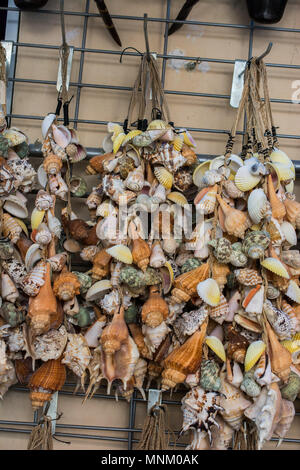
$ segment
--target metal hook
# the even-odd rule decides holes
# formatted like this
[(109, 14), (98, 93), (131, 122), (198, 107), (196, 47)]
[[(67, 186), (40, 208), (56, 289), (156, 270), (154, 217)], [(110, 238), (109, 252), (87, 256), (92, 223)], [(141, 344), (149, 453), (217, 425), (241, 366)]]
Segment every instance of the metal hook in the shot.
[(139, 54), (140, 54), (141, 57), (143, 57), (143, 54), (138, 50), (134, 47), (130, 46), (129, 46), (125, 48), (124, 48), (122, 52), (121, 51), (120, 59), (120, 63), (122, 63), (123, 54), (124, 54), (126, 50), (130, 49), (134, 50)]
[(144, 33), (146, 49), (146, 54), (148, 62), (150, 61), (150, 51), (149, 47), (148, 32), (147, 26), (148, 22), (148, 17), (147, 13), (144, 13)]
[[(268, 45), (268, 46), (264, 53), (257, 57), (256, 62), (257, 64), (265, 57), (269, 54), (273, 46), (273, 44), (271, 41)], [(245, 72), (247, 67), (249, 66), (251, 60), (250, 58), (247, 62), (245, 69), (239, 74), (239, 79)]]

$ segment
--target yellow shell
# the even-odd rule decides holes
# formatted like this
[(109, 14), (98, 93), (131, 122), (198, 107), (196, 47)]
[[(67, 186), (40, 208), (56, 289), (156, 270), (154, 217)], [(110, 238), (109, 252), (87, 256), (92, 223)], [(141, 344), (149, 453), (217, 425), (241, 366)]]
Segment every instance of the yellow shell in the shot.
[(193, 182), (196, 186), (200, 187), (201, 185), (201, 181), (204, 174), (209, 169), (211, 161), (209, 160), (207, 160), (199, 165), (194, 171), (193, 174)]
[(281, 342), (281, 343), (291, 354), (300, 349), (300, 341), (290, 340), (285, 340)]
[(33, 230), (37, 229), (40, 224), (43, 220), (45, 213), (45, 211), (41, 211), (36, 208), (34, 208), (31, 215), (31, 226), (32, 230)]
[(278, 163), (285, 164), (289, 166), (293, 165), (292, 162), (285, 152), (284, 152), (281, 150), (275, 149), (270, 155), (270, 160), (274, 163)]
[(242, 191), (248, 191), (254, 188), (259, 182), (261, 178), (262, 177), (254, 175), (248, 170), (250, 169), (246, 166), (241, 166), (238, 170), (235, 176), (235, 180), (234, 181), (237, 187)]
[(266, 348), (266, 344), (263, 341), (259, 340), (252, 343), (251, 343), (246, 352), (244, 366), (245, 364), (245, 371), (248, 372), (256, 363), (264, 352)]
[(226, 360), (226, 355), (224, 347), (222, 343), (217, 337), (213, 336), (207, 336), (205, 340), (206, 343), (215, 354), (221, 359), (222, 359), (224, 363)]
[(277, 174), (278, 172), (281, 181), (285, 181), (287, 180), (294, 179), (295, 177), (295, 173), (293, 170), (293, 168), (285, 164), (281, 163), (273, 163), (273, 168), (274, 166), (277, 170)]
[(116, 245), (107, 249), (106, 248), (106, 252), (119, 261), (120, 261), (127, 264), (132, 264), (133, 260), (132, 254), (129, 248), (125, 245)]
[(196, 146), (194, 140), (193, 141), (192, 137), (189, 132), (187, 132), (187, 131), (183, 133), (183, 140), (184, 144), (188, 145), (190, 147), (194, 147)]
[(120, 133), (115, 139), (113, 142), (113, 153), (117, 153), (119, 149), (123, 143), (123, 142), (126, 137), (125, 133)]
[(28, 237), (29, 237), (29, 233), (27, 228), (23, 220), (21, 220), (17, 218), (15, 218), (15, 220), (22, 229), (26, 235)]
[(214, 279), (210, 278), (209, 278), (197, 284), (197, 291), (199, 296), (205, 302), (209, 305), (214, 307), (218, 305), (220, 303), (221, 297), (220, 289), (218, 284)]
[(171, 282), (172, 284), (174, 280), (174, 272), (171, 265), (167, 260), (164, 265), (168, 270), (170, 274)]
[(171, 189), (173, 184), (173, 177), (171, 173), (167, 171), (164, 167), (157, 167), (154, 169), (154, 173), (158, 181), (167, 189)]
[(286, 269), (282, 263), (278, 260), (276, 258), (268, 257), (270, 258), (265, 258), (261, 263), (262, 266), (272, 272), (286, 279), (289, 279), (290, 277)]
[(167, 195), (167, 199), (168, 199), (177, 204), (181, 206), (184, 206), (189, 203), (188, 202), (184, 195), (182, 193), (178, 192), (172, 192)]
[(168, 122), (166, 122), (162, 120), (157, 119), (150, 122), (147, 128), (147, 130), (152, 130), (167, 129), (169, 127), (167, 123)]
[(295, 334), (292, 339), (294, 341), (299, 341), (300, 343), (300, 332), (299, 332)]
[(285, 294), (286, 295), (291, 299), (297, 303), (300, 304), (300, 289), (296, 282), (292, 280), (289, 283), (288, 288)]
[(133, 130), (129, 132), (125, 137), (122, 143), (123, 146), (129, 142), (136, 136), (141, 134), (143, 132), (140, 130)]
[(122, 126), (116, 123), (109, 122), (107, 126), (108, 130), (109, 133), (113, 133), (112, 137), (111, 138), (113, 142), (117, 136), (122, 133), (123, 133), (123, 129)]
[(177, 135), (172, 143), (173, 145), (174, 150), (179, 151), (181, 150), (184, 142), (184, 138), (183, 134), (178, 134), (180, 135)]

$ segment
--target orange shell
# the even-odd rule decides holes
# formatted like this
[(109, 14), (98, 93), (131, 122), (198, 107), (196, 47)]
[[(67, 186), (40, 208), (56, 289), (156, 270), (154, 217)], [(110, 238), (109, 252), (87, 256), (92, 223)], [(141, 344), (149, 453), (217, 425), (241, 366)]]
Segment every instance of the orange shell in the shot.
[(172, 300), (180, 304), (183, 301), (187, 302), (197, 291), (197, 286), (199, 282), (206, 280), (209, 276), (209, 264), (205, 263), (200, 266), (177, 277), (174, 281), (174, 288), (172, 291)]
[(144, 272), (145, 272), (150, 260), (151, 252), (151, 251), (148, 244), (144, 239), (138, 238), (139, 239), (134, 239), (133, 244), (132, 252), (133, 262)]
[(57, 155), (53, 154), (49, 154), (44, 160), (43, 165), (44, 169), (47, 174), (55, 174), (59, 173), (63, 165), (62, 159)]
[(51, 399), (52, 392), (60, 390), (63, 386), (65, 382), (66, 378), (66, 367), (62, 364), (60, 359), (55, 360), (50, 360), (42, 364), (42, 366), (34, 372), (30, 379), (28, 386), (31, 390), (30, 396), (32, 403), (33, 408), (37, 408), (43, 406), (45, 402)]
[(127, 339), (129, 335), (127, 326), (125, 322), (124, 315), (124, 309), (122, 306), (119, 313), (118, 311), (114, 314), (112, 322), (107, 326), (104, 329), (101, 336), (100, 341), (103, 350), (106, 354), (111, 355), (118, 351), (121, 347), (121, 346)]
[(238, 273), (236, 273), (236, 278), (238, 282), (246, 286), (255, 286), (259, 284), (262, 284), (263, 280), (262, 278), (255, 269), (245, 268), (239, 270), (238, 271), (237, 269)]
[(212, 278), (217, 282), (220, 287), (223, 287), (227, 282), (227, 275), (230, 274), (230, 269), (228, 265), (223, 263), (218, 263), (214, 258), (214, 260), (211, 267), (212, 271)]
[(156, 286), (150, 286), (150, 295), (148, 299), (143, 306), (141, 314), (142, 314), (142, 321), (147, 325), (153, 328), (157, 327), (168, 317), (169, 309), (168, 305), (164, 299), (160, 295), (158, 291)]
[(222, 210), (224, 217), (224, 227), (226, 231), (229, 235), (233, 235), (243, 239), (245, 231), (249, 226), (249, 221), (247, 215), (243, 212), (239, 210), (235, 209), (231, 207), (222, 199), (220, 195), (217, 194), (217, 198)]
[(299, 227), (300, 207), (300, 203), (294, 200), (287, 198), (286, 198), (284, 202), (285, 207), (286, 211), (286, 219), (291, 223), (295, 225), (296, 224), (298, 229)]
[(268, 182), (268, 198), (271, 206), (272, 212), (272, 217), (278, 220), (282, 220), (284, 217), (286, 213), (286, 209), (284, 203), (280, 201), (280, 200), (277, 195), (275, 190), (274, 187), (271, 174), (269, 174), (267, 178)]
[(45, 278), (45, 283), (40, 289), (39, 293), (34, 297), (29, 297), (28, 317), (30, 320), (30, 326), (36, 335), (40, 335), (48, 331), (51, 325), (56, 318), (58, 313), (57, 306), (57, 301), (52, 289), (51, 282), (51, 277), (50, 273), (51, 269), (50, 263), (47, 263)]
[(93, 259), (92, 278), (96, 280), (100, 280), (104, 277), (109, 273), (109, 268), (110, 262), (112, 258), (110, 254), (107, 253), (106, 249), (102, 249), (95, 255)]
[(91, 158), (87, 167), (86, 168), (86, 173), (88, 174), (92, 174), (101, 173), (104, 171), (103, 164), (105, 162), (107, 162), (115, 158), (115, 157), (114, 153), (110, 152), (112, 153), (108, 153), (101, 155), (97, 155)]
[(152, 358), (152, 356), (144, 340), (144, 336), (142, 332), (142, 330), (140, 326), (134, 323), (129, 323), (128, 326), (132, 336), (138, 348), (140, 355), (145, 358), (150, 359)]
[(164, 370), (162, 374), (162, 390), (167, 390), (175, 387), (175, 385), (183, 382), (188, 374), (193, 374), (198, 370), (201, 364), (202, 356), (202, 346), (206, 334), (207, 324), (206, 320), (197, 331), (184, 343), (179, 347), (175, 348), (166, 358), (163, 363), (164, 367)]
[(90, 227), (84, 220), (80, 219), (78, 219), (68, 220), (67, 225), (70, 234), (72, 238), (78, 241), (82, 241), (82, 240), (86, 239), (89, 233)]
[(290, 372), (290, 367), (292, 363), (292, 357), (290, 352), (283, 346), (279, 342), (276, 335), (267, 320), (265, 323), (269, 342), (269, 353), (271, 364), (271, 368), (274, 374), (278, 376), (283, 382), (287, 382), (289, 378)]
[(186, 159), (186, 165), (189, 166), (190, 166), (196, 163), (197, 161), (197, 156), (195, 152), (188, 146), (185, 144), (183, 144), (181, 151), (182, 156)]
[(53, 289), (54, 294), (63, 301), (67, 301), (73, 299), (76, 294), (77, 296), (80, 292), (80, 283), (76, 275), (72, 273), (67, 271), (68, 272), (62, 272), (57, 278), (54, 282)]

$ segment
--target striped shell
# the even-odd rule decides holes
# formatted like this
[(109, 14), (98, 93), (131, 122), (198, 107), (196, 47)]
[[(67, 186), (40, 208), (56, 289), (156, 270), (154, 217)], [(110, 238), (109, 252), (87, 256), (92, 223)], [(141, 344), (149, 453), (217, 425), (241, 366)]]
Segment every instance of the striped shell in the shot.
[(47, 265), (45, 261), (39, 261), (41, 262), (37, 263), (35, 267), (23, 278), (21, 286), (23, 290), (26, 294), (30, 296), (34, 296), (38, 294), (39, 291), (41, 286), (44, 285), (45, 281), (45, 277)]
[(217, 322), (217, 323), (222, 324), (229, 313), (229, 306), (226, 299), (223, 294), (221, 294), (221, 298), (219, 304), (215, 307), (210, 307), (209, 312), (209, 314), (210, 318)]
[(257, 286), (255, 285), (260, 284), (263, 282), (262, 278), (255, 269), (243, 268), (245, 269), (235, 270), (234, 273), (238, 282), (243, 285), (248, 286)]
[(271, 301), (267, 299), (264, 304), (264, 312), (266, 315), (276, 334), (280, 340), (291, 339), (291, 321), (289, 316), (283, 311), (278, 309), (273, 305)]
[(9, 237), (12, 242), (13, 243), (17, 243), (20, 237), (22, 230), (21, 226), (19, 225), (15, 218), (4, 212), (3, 217), (3, 234), (5, 237)]
[(214, 209), (216, 202), (216, 196), (218, 188), (218, 187), (219, 186), (215, 185), (204, 189), (200, 191), (200, 193), (195, 197), (194, 202), (198, 213), (203, 215), (210, 214), (214, 211)]

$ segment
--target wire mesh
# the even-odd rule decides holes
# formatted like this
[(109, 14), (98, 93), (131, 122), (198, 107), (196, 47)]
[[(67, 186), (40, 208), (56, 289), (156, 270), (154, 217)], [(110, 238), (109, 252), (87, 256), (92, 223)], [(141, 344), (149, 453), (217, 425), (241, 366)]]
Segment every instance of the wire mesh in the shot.
[[(97, 426), (66, 424), (57, 423), (55, 436), (64, 438), (101, 440), (115, 442), (127, 442), (128, 449), (132, 450), (134, 444), (138, 442), (134, 437), (134, 433), (141, 433), (141, 429), (135, 427), (137, 403), (144, 401), (140, 394), (134, 390), (128, 409), (128, 427)], [(177, 59), (191, 61), (196, 61), (200, 57), (168, 55), (168, 25), (173, 22), (190, 25), (204, 26), (214, 28), (224, 28), (243, 29), (249, 31), (248, 49), (248, 60), (252, 57), (254, 34), (256, 30), (277, 31), (284, 33), (300, 33), (300, 29), (271, 26), (257, 25), (252, 20), (247, 24), (236, 24), (190, 20), (181, 21), (170, 18), (171, 0), (166, 0), (165, 17), (148, 17), (149, 22), (165, 23), (163, 53), (156, 56), (162, 60), (161, 80), (163, 88), (165, 87), (166, 69), (168, 59)], [(86, 0), (84, 11), (64, 11), (65, 15), (84, 17), (82, 32), (81, 47), (74, 47), (74, 51), (80, 52), (80, 61), (77, 81), (70, 82), (70, 86), (77, 87), (74, 116), (69, 119), (76, 129), (79, 123), (94, 125), (95, 124), (106, 126), (109, 121), (79, 119), (81, 92), (84, 87), (89, 88), (130, 92), (132, 88), (130, 87), (101, 84), (84, 83), (82, 79), (83, 75), (85, 53), (106, 54), (120, 56), (121, 52), (113, 50), (87, 48), (86, 43), (88, 23), (89, 18), (100, 16), (90, 12), (90, 0)], [(14, 59), (11, 73), (8, 78), (9, 98), (8, 109), (12, 110), (14, 83), (42, 84), (56, 87), (56, 81), (20, 78), (15, 76), (15, 67), (18, 55), (22, 53), (22, 48), (54, 49), (58, 50), (59, 46), (55, 45), (19, 42), (20, 10), (15, 6), (13, 1), (9, 0), (8, 7), (0, 7), (0, 12), (5, 10), (12, 16), (8, 16), (7, 23), (6, 39), (13, 40), (14, 48)], [(27, 421), (0, 420), (0, 432), (22, 433), (29, 434), (38, 421), (38, 413), (34, 412), (33, 422)], [(230, 100), (230, 95), (213, 93), (205, 93), (164, 89), (164, 93), (171, 95), (191, 96), (199, 98), (214, 98), (226, 100)], [(193, 132), (220, 134), (228, 134), (230, 130), (222, 129), (189, 127), (187, 129)], [(42, 120), (45, 116), (21, 114), (16, 114), (11, 111), (7, 114), (9, 119), (15, 119)], [(144, 21), (144, 17), (123, 15), (111, 15), (112, 19), (127, 21)], [(234, 64), (235, 60), (201, 57), (202, 61), (220, 64)], [(115, 400), (115, 395), (108, 394), (100, 388), (98, 392), (94, 394), (93, 399)], [(266, 63), (266, 67), (274, 67), (286, 69), (300, 69), (300, 65), (273, 63)], [(40, 146), (34, 144), (30, 146), (31, 157), (42, 157)], [(100, 435), (102, 431), (124, 432), (128, 433), (127, 437), (108, 436)], [(173, 406), (181, 406), (181, 401), (164, 397), (161, 403)], [(36, 11), (42, 15), (60, 15), (60, 10), (41, 9)], [(67, 389), (75, 383), (67, 383), (59, 395), (73, 396), (73, 391)], [(63, 432), (63, 429), (100, 432), (96, 435), (81, 433)], [(99, 153), (99, 148), (87, 148), (88, 159)], [(28, 392), (28, 388), (17, 384), (11, 388), (21, 393)], [(291, 104), (292, 100), (271, 98), (272, 103)], [(278, 134), (278, 137), (299, 140), (300, 135)], [(198, 154), (200, 162), (218, 155)], [(283, 442), (299, 444), (300, 439), (284, 438)], [(300, 162), (294, 161), (297, 176), (300, 172)], [(126, 51), (123, 55), (138, 56), (138, 53)], [(72, 261), (72, 266), (79, 268), (83, 265)], [(246, 127), (246, 121), (244, 121), (244, 129), (237, 134), (244, 134)], [(177, 448), (185, 447), (185, 444), (176, 443)], [(79, 392), (75, 395), (84, 397), (84, 393)], [(120, 396), (118, 400), (126, 400)], [(271, 441), (279, 441), (275, 437)], [(295, 414), (300, 417), (300, 412)]]

